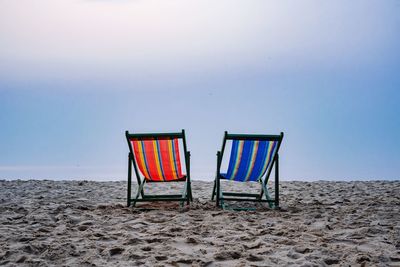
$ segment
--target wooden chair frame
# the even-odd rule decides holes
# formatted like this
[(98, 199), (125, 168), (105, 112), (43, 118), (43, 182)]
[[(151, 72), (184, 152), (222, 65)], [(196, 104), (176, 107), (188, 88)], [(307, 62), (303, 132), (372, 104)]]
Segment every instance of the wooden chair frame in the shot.
[[(281, 143), (283, 139), (284, 133), (282, 132), (278, 135), (261, 135), (239, 134), (229, 134), (226, 130), (225, 132), (221, 151), (217, 151), (217, 166), (216, 177), (215, 177), (212, 195), (212, 201), (216, 196), (216, 206), (219, 207), (226, 208), (225, 201), (242, 201), (263, 202), (267, 202), (271, 208), (279, 209), (279, 154), (278, 154)], [(264, 177), (261, 177), (258, 182), (261, 184), (261, 192), (257, 194), (230, 192), (224, 192), (221, 187), (221, 180), (226, 180), (221, 175), (220, 170), (227, 140), (248, 140), (271, 141), (278, 141), (277, 148), (272, 163), (266, 171)], [(275, 189), (273, 200), (270, 196), (267, 188), (267, 184), (273, 167), (275, 170)], [(233, 208), (241, 210), (243, 208)]]
[[(190, 176), (190, 153), (187, 149), (186, 144), (185, 132), (183, 129), (181, 132), (169, 133), (140, 133), (134, 134), (127, 131), (125, 133), (129, 148), (128, 161), (128, 177), (127, 200), (127, 204), (128, 208), (132, 204), (133, 208), (137, 202), (166, 201), (180, 201), (181, 207), (185, 202), (190, 205), (190, 201), (193, 201)], [(186, 175), (183, 179), (168, 181), (155, 181), (147, 180), (143, 177), (140, 176), (133, 150), (132, 145), (130, 140), (133, 139), (145, 140), (164, 139), (166, 138), (175, 139), (182, 139), (184, 154), (184, 160), (186, 171)], [(152, 183), (154, 182), (185, 182), (185, 184), (181, 195), (176, 194), (150, 195), (144, 193), (144, 185), (147, 183)], [(138, 190), (133, 199), (131, 193), (132, 185), (132, 165), (133, 165), (138, 184)]]

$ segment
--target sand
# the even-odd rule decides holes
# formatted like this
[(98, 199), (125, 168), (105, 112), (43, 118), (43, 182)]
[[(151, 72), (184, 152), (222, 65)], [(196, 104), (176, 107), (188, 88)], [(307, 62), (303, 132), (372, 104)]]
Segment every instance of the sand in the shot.
[[(213, 183), (193, 181), (194, 201), (190, 207), (180, 208), (177, 203), (154, 203), (142, 205), (142, 209), (133, 209), (125, 207), (126, 182), (62, 181), (19, 181), (8, 181), (0, 180), (0, 265), (13, 266), (287, 266), (400, 266), (400, 181), (344, 182), (281, 182), (281, 210), (271, 210), (265, 205), (257, 205), (257, 211), (224, 211), (216, 208), (209, 199)], [(154, 192), (180, 190), (181, 183), (173, 187), (157, 184)], [(250, 187), (253, 191), (257, 188), (255, 184)]]

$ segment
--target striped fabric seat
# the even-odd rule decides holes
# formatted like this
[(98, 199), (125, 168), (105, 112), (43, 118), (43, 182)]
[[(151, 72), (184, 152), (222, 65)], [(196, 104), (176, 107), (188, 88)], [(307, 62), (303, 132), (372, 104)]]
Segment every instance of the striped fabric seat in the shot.
[(278, 141), (245, 140), (232, 140), (232, 148), (227, 173), (221, 173), (221, 178), (230, 180), (243, 182), (250, 181), (259, 181), (266, 171), (272, 164), (278, 145)]
[(172, 181), (183, 180), (187, 177), (182, 174), (179, 150), (179, 144), (178, 139), (170, 138), (165, 139), (131, 139), (130, 141), (132, 145), (137, 164), (140, 171), (147, 181), (157, 182), (158, 181)]

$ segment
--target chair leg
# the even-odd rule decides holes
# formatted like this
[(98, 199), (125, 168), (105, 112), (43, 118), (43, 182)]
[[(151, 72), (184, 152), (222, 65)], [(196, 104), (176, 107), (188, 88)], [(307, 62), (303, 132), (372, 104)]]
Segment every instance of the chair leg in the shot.
[(193, 201), (193, 197), (191, 185), (191, 182), (189, 182), (189, 193), (190, 201), (194, 202)]
[(219, 207), (220, 207), (220, 181), (218, 177), (216, 179), (216, 206)]
[(218, 182), (219, 190), (219, 206), (223, 209), (225, 210), (226, 208), (224, 201), (223, 192), (221, 184), (221, 183), (220, 179)]
[(141, 194), (142, 198), (145, 198), (144, 189), (142, 187), (142, 190), (140, 194)]
[(182, 196), (180, 202), (180, 206), (183, 207), (185, 200), (188, 202), (188, 193), (187, 191), (188, 183), (186, 180), (184, 187), (182, 191)]
[(211, 200), (213, 201), (214, 199), (216, 187), (216, 181), (217, 177), (214, 181), (214, 183), (213, 187)]
[(191, 198), (190, 194), (191, 196), (190, 191), (191, 191), (190, 187), (191, 189), (190, 185), (190, 181), (187, 182), (186, 191), (186, 201), (187, 199), (186, 204), (189, 205), (190, 203), (190, 196)]
[(139, 185), (139, 186), (135, 199), (133, 201), (132, 207), (135, 207), (136, 203), (136, 201), (139, 197), (141, 193), (142, 191), (143, 193), (143, 189), (145, 182), (145, 180), (143, 180)]
[(269, 195), (268, 190), (265, 183), (263, 181), (262, 184), (262, 191), (264, 192), (266, 199), (267, 200), (269, 201), (268, 204), (270, 208), (273, 208), (274, 206), (271, 202), (270, 203), (271, 199)]
[(275, 171), (275, 202), (274, 202), (276, 210), (277, 209), (279, 209), (279, 156), (280, 155), (276, 154)]
[(131, 185), (132, 173), (131, 158), (129, 154), (128, 157), (128, 174), (127, 191), (127, 207), (131, 206), (130, 205), (131, 199)]
[(262, 199), (264, 195), (264, 191), (263, 180), (262, 179), (260, 180), (261, 186), (261, 191), (259, 197), (260, 201)]

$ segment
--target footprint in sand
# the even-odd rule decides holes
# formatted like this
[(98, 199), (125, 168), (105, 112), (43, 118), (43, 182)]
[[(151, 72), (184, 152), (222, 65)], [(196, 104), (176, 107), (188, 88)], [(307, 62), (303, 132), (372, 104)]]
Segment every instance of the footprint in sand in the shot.
[(123, 253), (125, 249), (123, 248), (117, 247), (113, 247), (115, 248), (111, 248), (109, 251), (110, 256), (113, 256), (118, 255)]

